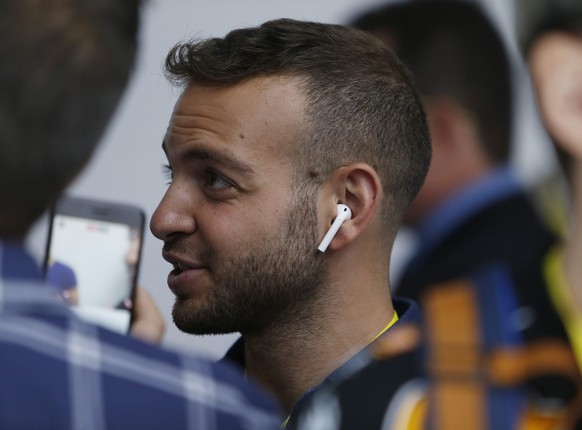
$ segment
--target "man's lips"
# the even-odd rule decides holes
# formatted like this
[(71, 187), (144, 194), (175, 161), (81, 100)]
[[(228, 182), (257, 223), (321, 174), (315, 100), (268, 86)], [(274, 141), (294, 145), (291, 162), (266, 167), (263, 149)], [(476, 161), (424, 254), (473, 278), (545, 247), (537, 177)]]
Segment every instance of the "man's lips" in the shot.
[(195, 285), (204, 271), (207, 270), (207, 266), (203, 263), (186, 259), (170, 253), (163, 252), (162, 254), (164, 259), (170, 263), (171, 263), (174, 268), (169, 274), (167, 279), (168, 285), (172, 291), (176, 294), (187, 290), (191, 290)]
[(195, 264), (183, 262), (184, 261), (179, 261), (175, 262), (171, 262), (174, 267), (174, 271), (181, 272), (187, 271), (190, 270), (196, 270), (204, 267), (203, 265), (196, 263)]
[(195, 260), (191, 260), (169, 252), (163, 251), (162, 253), (162, 257), (171, 264), (173, 265), (174, 269), (181, 272), (189, 270), (194, 270), (206, 267), (206, 265), (201, 262)]

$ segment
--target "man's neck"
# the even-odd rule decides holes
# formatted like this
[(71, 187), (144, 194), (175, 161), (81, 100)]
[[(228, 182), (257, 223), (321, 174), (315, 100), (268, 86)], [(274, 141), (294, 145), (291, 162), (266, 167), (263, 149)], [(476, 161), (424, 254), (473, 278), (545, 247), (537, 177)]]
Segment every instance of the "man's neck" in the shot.
[[(277, 397), (286, 411), (290, 412), (295, 404), (306, 391), (316, 386), (341, 365), (371, 342), (386, 326), (393, 316), (393, 309), (389, 295), (385, 293), (383, 300), (366, 300), (366, 312), (352, 300), (336, 300), (334, 306), (314, 307), (320, 312), (311, 314), (311, 318), (303, 318), (300, 324), (296, 323), (281, 324), (271, 330), (255, 335), (245, 335), (245, 359), (247, 375)], [(330, 310), (327, 314), (321, 310), (326, 308)]]

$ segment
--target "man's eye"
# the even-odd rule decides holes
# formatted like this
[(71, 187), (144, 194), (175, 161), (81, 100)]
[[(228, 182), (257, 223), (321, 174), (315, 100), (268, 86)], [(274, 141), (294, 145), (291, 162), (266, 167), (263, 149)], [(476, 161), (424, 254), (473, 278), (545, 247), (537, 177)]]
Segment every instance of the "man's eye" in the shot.
[(213, 190), (222, 190), (229, 189), (233, 187), (232, 183), (227, 180), (223, 177), (215, 172), (209, 171), (206, 178), (206, 186)]

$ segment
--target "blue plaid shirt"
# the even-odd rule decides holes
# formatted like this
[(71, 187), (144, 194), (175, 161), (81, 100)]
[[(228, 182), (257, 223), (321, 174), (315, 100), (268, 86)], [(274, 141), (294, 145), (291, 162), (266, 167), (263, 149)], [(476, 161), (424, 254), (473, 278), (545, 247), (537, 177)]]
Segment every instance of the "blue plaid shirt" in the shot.
[(33, 259), (20, 245), (0, 242), (0, 429), (81, 429), (85, 430), (116, 429), (230, 429), (278, 429), (281, 422), (275, 403), (245, 381), (242, 375), (230, 366), (169, 352), (82, 322), (40, 283), (40, 273)]

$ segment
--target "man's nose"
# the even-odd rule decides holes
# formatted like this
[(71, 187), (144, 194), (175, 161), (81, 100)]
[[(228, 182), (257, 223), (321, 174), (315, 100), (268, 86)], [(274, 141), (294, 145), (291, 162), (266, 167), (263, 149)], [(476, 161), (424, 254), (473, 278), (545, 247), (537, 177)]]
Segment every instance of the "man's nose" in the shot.
[(161, 240), (165, 241), (177, 234), (190, 234), (194, 232), (196, 227), (193, 210), (190, 209), (192, 205), (191, 198), (186, 192), (173, 185), (171, 185), (157, 207), (152, 216), (150, 222), (150, 229), (154, 236)]

